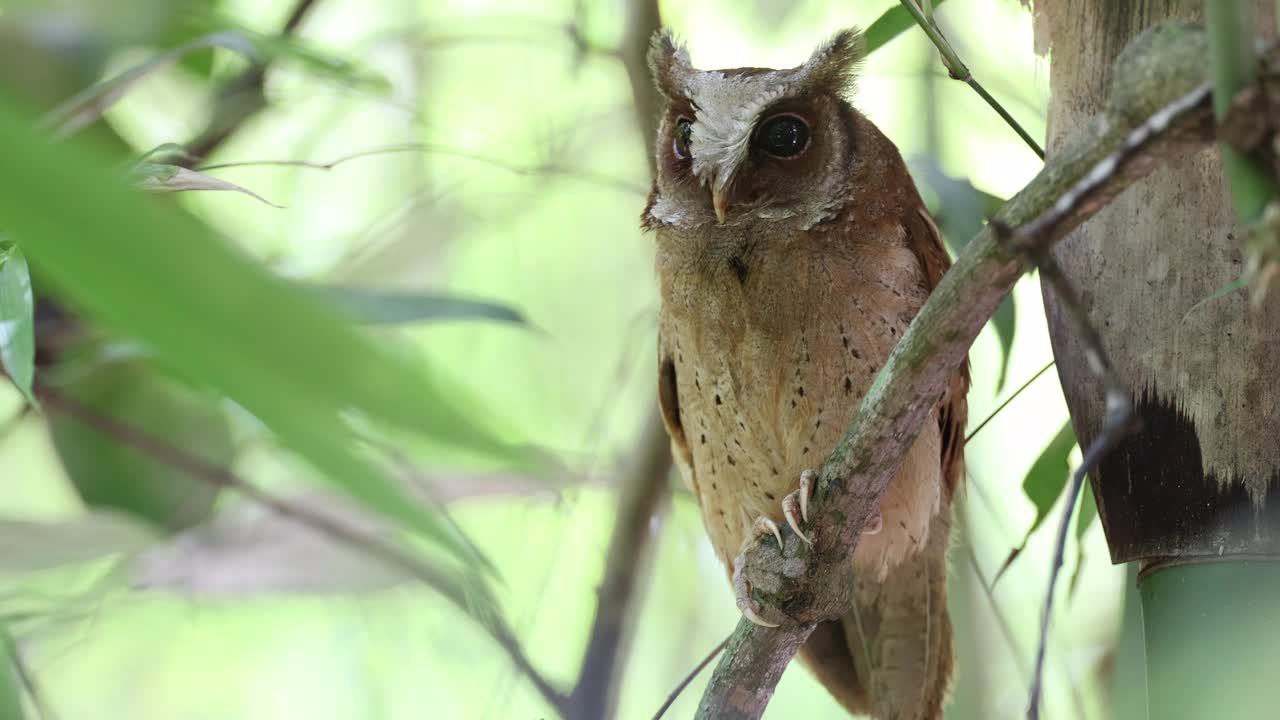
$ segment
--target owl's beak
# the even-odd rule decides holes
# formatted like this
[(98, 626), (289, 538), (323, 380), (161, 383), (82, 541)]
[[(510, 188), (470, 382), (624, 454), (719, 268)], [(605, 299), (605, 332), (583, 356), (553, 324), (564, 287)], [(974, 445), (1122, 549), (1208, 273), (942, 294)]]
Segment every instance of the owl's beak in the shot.
[(713, 206), (717, 219), (718, 224), (724, 224), (729, 206), (729, 201), (728, 194), (727, 189), (713, 189), (712, 194)]

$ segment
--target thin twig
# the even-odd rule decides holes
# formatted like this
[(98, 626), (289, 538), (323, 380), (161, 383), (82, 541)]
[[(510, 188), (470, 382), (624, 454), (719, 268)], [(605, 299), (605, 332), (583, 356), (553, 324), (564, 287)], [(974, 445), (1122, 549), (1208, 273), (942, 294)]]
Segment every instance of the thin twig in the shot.
[[(123, 446), (135, 450), (196, 480), (229, 490), (254, 503), (379, 560), (400, 568), (430, 587), (465, 613), (475, 617), (471, 602), (448, 578), (444, 569), (434, 566), (401, 547), (366, 532), (349, 526), (336, 519), (303, 506), (290, 503), (255, 486), (228, 470), (120, 420), (101, 413), (47, 384), (37, 383), (36, 392), (46, 409), (64, 414), (103, 434)], [(498, 616), (476, 618), (548, 703), (563, 714), (568, 699), (534, 668), (506, 623)]]
[(966, 437), (964, 441), (966, 445), (990, 422), (1032, 384), (1051, 368), (1055, 365), (1056, 360), (1051, 360), (1045, 366), (1038, 371), (1009, 396), (972, 431)]
[(714, 648), (679, 682), (653, 716), (653, 720), (660, 720), (687, 686), (723, 651), (731, 638), (728, 636)]
[(1037, 155), (1042, 161), (1045, 157), (1045, 152), (1041, 146), (975, 78), (939, 29), (930, 12), (926, 16), (915, 0), (899, 0), (939, 51), (940, 57), (951, 78), (963, 82), (972, 88)]
[(489, 156), (431, 143), (404, 143), (350, 153), (326, 162), (299, 160), (262, 160), (221, 163), (201, 166), (195, 169), (201, 172), (233, 168), (272, 166), (295, 167), (320, 170), (330, 170), (339, 165), (353, 160), (394, 153), (424, 153), (459, 158), (491, 166), (519, 176), (537, 176), (554, 175), (617, 189), (634, 194), (643, 195), (648, 192), (644, 187), (621, 179), (585, 170), (566, 168), (550, 162), (534, 166), (524, 166)]

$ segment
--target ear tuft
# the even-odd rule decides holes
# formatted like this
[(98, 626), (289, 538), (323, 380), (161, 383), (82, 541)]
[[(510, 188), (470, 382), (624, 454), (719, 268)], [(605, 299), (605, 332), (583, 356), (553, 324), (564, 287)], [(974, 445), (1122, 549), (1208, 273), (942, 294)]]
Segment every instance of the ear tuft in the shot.
[(815, 51), (803, 67), (806, 71), (812, 83), (836, 94), (842, 95), (848, 92), (860, 69), (861, 64), (866, 55), (864, 37), (860, 29), (855, 27), (840, 31)]
[(676, 38), (673, 32), (667, 28), (654, 33), (648, 55), (648, 63), (656, 85), (659, 92), (668, 99), (678, 98), (684, 94), (683, 86), (685, 77), (693, 71), (687, 50)]

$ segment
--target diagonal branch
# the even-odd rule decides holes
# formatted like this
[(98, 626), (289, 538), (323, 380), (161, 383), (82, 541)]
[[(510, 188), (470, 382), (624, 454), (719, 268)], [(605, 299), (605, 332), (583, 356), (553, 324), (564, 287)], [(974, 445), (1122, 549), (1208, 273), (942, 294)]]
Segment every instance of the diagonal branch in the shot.
[(758, 543), (749, 550), (743, 572), (768, 620), (784, 624), (772, 630), (741, 620), (701, 702), (698, 718), (759, 718), (785, 666), (817, 622), (837, 617), (847, 604), (851, 555), (865, 523), (976, 336), (1027, 266), (1025, 252), (1044, 250), (1161, 162), (1213, 139), (1212, 119), (1204, 80), (1205, 46), (1202, 32), (1184, 26), (1160, 26), (1136, 38), (1116, 61), (1108, 108), (1060, 150), (1033, 181), (1001, 210), (997, 219), (1011, 230), (1009, 242), (1001, 242), (991, 224), (971, 241), (919, 313), (877, 377), (850, 426), (821, 469), (811, 509), (814, 546), (810, 548), (786, 527), (782, 549), (772, 542)]

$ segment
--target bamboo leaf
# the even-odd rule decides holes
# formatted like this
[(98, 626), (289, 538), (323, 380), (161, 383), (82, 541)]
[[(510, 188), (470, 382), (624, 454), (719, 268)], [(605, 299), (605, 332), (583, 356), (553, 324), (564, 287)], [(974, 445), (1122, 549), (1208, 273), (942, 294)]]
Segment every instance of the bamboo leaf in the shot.
[(26, 717), (23, 704), (17, 654), (17, 646), (6, 627), (0, 623), (0, 718), (7, 720), (22, 720)]
[(409, 292), (379, 289), (326, 286), (313, 288), (320, 296), (337, 306), (356, 322), (373, 325), (470, 320), (486, 320), (517, 325), (527, 325), (527, 318), (518, 310), (496, 303), (427, 292)]
[(1071, 424), (1067, 421), (1038, 457), (1024, 478), (1023, 492), (1036, 507), (1036, 516), (1019, 545), (1011, 550), (992, 582), (998, 580), (1023, 550), (1031, 536), (1041, 525), (1064, 490), (1070, 475), (1069, 457), (1077, 442)]
[(197, 171), (174, 165), (150, 163), (143, 163), (134, 170), (140, 188), (154, 192), (217, 191), (228, 191), (242, 193), (274, 208), (282, 207), (241, 186)]
[[(886, 11), (869, 26), (864, 32), (865, 44), (865, 50), (868, 55), (877, 50), (907, 30), (915, 26), (915, 20), (907, 10), (899, 4)], [(935, 7), (942, 4), (943, 0), (934, 0), (933, 4)]]
[(28, 265), (21, 251), (14, 246), (6, 250), (0, 250), (0, 365), (13, 383), (32, 404), (36, 402), (31, 388), (34, 376), (34, 331), (33, 314), (34, 302)]
[(59, 138), (69, 136), (95, 122), (139, 82), (158, 70), (171, 66), (187, 54), (199, 50), (219, 47), (233, 51), (253, 60), (258, 59), (258, 52), (254, 45), (244, 34), (235, 32), (217, 32), (200, 37), (157, 55), (117, 76), (92, 86), (72, 97), (53, 110), (45, 120), (46, 127), (51, 128)]
[(997, 384), (997, 390), (1003, 390), (1006, 384), (1010, 359), (1016, 331), (1016, 310), (1013, 294), (1009, 293), (1003, 300), (992, 317), (991, 324), (1000, 343), (1002, 357)]
[(409, 497), (383, 464), (353, 442), (349, 419), (354, 412), (442, 445), (528, 468), (529, 458), (489, 429), (491, 414), (426, 361), (374, 342), (324, 303), (279, 278), (173, 206), (153, 203), (129, 187), (96, 147), (48, 143), (4, 98), (0, 97), (0, 211), (28, 256), (59, 293), (111, 331), (142, 341), (167, 365), (222, 392), (257, 416), (285, 445), (309, 460), (340, 488), (374, 510), (425, 536), (473, 568), (486, 562), (461, 533)]
[(1082, 486), (1080, 498), (1077, 505), (1078, 509), (1076, 519), (1075, 534), (1077, 545), (1076, 561), (1069, 586), (1069, 598), (1074, 596), (1082, 571), (1085, 558), (1083, 537), (1098, 515), (1095, 497), (1090, 484), (1086, 481)]
[[(73, 486), (88, 506), (123, 511), (165, 529), (178, 530), (203, 521), (212, 513), (219, 487), (196, 479), (167, 464), (124, 445), (73, 417), (57, 413), (48, 417), (53, 444)], [(136, 359), (101, 363), (71, 372), (60, 372), (57, 366), (49, 370), (47, 383), (92, 410), (111, 417), (196, 456), (213, 467), (230, 468), (234, 455), (230, 426), (215, 397), (166, 378), (144, 362)]]
[(110, 512), (99, 511), (63, 520), (48, 522), (39, 522), (0, 517), (0, 573), (33, 573), (135, 553), (153, 544), (157, 539), (154, 530), (122, 514)]

